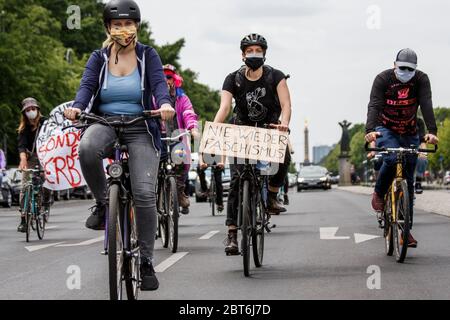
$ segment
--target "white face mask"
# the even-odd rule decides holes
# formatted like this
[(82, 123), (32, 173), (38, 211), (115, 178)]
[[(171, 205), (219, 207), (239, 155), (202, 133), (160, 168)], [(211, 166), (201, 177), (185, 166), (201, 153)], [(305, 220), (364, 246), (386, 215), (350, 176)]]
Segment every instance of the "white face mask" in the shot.
[(38, 117), (38, 113), (35, 109), (34, 111), (30, 111), (26, 112), (26, 115), (29, 120), (33, 120), (36, 119), (37, 115)]

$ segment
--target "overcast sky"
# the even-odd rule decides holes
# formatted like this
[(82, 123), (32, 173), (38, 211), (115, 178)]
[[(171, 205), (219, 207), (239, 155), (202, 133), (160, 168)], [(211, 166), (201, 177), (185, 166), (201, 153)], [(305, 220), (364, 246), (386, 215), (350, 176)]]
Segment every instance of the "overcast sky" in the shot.
[(365, 122), (369, 95), (373, 80), (378, 73), (392, 66), (397, 52), (403, 47), (411, 47), (418, 53), (420, 69), (430, 76), (435, 106), (450, 106), (450, 24), (449, 20), (450, 4), (449, 0), (398, 0), (394, 1), (338, 0), (229, 0), (225, 1), (207, 0), (184, 0), (158, 1), (138, 0), (144, 19), (150, 22), (154, 37), (159, 45), (185, 38), (187, 44), (181, 53), (181, 62), (184, 68), (190, 68), (199, 73), (199, 80), (215, 89), (220, 89), (227, 74), (237, 69), (242, 64), (239, 42), (247, 33), (256, 32), (262, 34), (268, 41), (267, 63), (291, 75), (288, 83), (291, 94), (293, 110), (291, 138), (296, 152), (295, 161), (303, 161), (303, 132), (305, 119), (309, 121), (310, 135), (310, 145), (332, 144), (340, 140), (341, 130), (337, 122), (346, 119), (354, 123)]

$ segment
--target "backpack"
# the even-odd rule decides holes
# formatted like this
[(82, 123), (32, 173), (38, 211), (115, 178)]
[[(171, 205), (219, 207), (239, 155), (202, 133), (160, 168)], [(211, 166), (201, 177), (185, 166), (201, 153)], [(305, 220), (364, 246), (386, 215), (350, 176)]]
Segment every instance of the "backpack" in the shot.
[[(269, 93), (275, 97), (275, 102), (277, 107), (281, 108), (281, 106), (278, 95), (276, 86), (275, 86), (273, 74), (274, 68), (268, 65), (263, 65), (263, 79), (268, 88)], [(246, 67), (244, 64), (235, 74), (235, 83), (236, 91), (234, 97), (236, 101), (236, 105), (240, 104), (243, 101), (245, 101), (245, 96), (246, 92), (241, 89), (245, 79), (245, 75)], [(286, 74), (285, 79), (287, 80), (291, 76)]]

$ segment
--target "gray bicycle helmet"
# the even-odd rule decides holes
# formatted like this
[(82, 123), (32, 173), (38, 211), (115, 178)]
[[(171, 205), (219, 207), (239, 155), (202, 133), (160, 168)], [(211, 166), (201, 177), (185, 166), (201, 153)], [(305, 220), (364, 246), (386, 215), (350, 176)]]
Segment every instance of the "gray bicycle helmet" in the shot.
[(267, 50), (268, 47), (266, 39), (262, 36), (258, 34), (254, 33), (248, 35), (241, 40), (240, 47), (243, 52), (247, 47), (254, 45), (258, 45), (260, 46), (264, 49), (262, 50)]

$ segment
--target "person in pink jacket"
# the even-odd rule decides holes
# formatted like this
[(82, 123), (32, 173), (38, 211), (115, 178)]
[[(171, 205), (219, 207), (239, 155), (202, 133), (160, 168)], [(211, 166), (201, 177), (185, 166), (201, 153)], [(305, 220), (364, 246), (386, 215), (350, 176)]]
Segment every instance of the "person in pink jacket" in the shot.
[[(173, 99), (172, 104), (174, 106), (176, 113), (176, 120), (171, 123), (172, 128), (169, 128), (171, 132), (178, 130), (178, 132), (188, 130), (194, 139), (199, 139), (200, 137), (198, 126), (198, 116), (195, 112), (189, 97), (185, 94), (182, 88), (183, 80), (181, 76), (176, 73), (175, 67), (169, 64), (163, 66), (171, 98)], [(189, 213), (190, 202), (188, 197), (185, 192), (185, 187), (190, 167), (191, 159), (190, 139), (185, 136), (180, 144), (177, 145), (172, 148), (172, 155), (175, 149), (181, 151), (175, 154), (182, 154), (182, 159), (178, 159), (183, 162), (176, 166), (177, 176), (178, 201), (182, 209), (181, 213), (185, 214)], [(166, 130), (163, 127), (163, 135)]]

